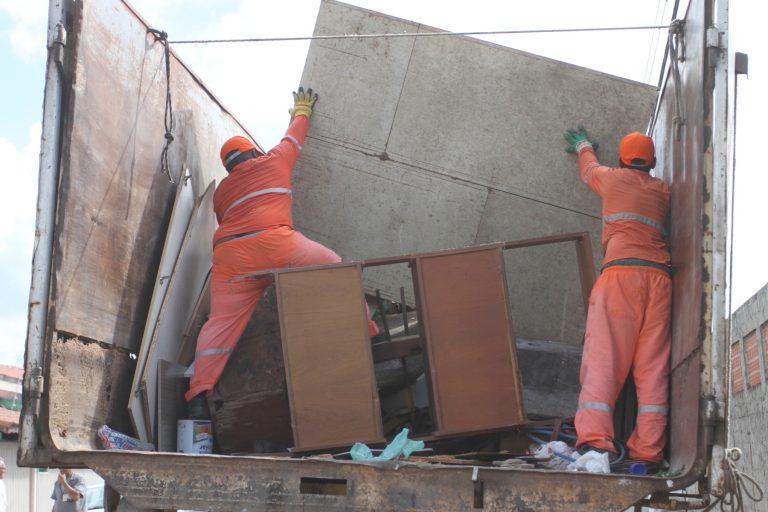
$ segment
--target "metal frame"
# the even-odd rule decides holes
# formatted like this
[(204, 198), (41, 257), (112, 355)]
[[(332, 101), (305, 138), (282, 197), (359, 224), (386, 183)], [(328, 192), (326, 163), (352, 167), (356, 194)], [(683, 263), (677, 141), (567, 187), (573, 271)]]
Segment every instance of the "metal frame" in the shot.
[(32, 266), (24, 376), (23, 386), (25, 399), (21, 416), (19, 447), (19, 458), (26, 463), (31, 463), (38, 458), (35, 453), (38, 448), (38, 432), (36, 421), (40, 412), (40, 401), (43, 391), (43, 377), (50, 287), (59, 173), (62, 122), (64, 77), (63, 63), (66, 44), (66, 21), (69, 2), (62, 0), (51, 0), (49, 6), (47, 45), (48, 51), (42, 127), (40, 161), (35, 238)]

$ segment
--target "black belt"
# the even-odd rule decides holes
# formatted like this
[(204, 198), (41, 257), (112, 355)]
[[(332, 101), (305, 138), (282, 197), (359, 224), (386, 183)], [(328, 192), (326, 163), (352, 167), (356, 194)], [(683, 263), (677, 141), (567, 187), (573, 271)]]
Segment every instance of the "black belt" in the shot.
[(254, 236), (261, 233), (266, 230), (258, 230), (254, 231), (240, 234), (231, 235), (220, 238), (214, 242), (214, 247), (222, 243), (236, 239), (245, 237)]
[(655, 268), (664, 271), (671, 277), (673, 271), (671, 266), (656, 262), (638, 258), (623, 258), (610, 261), (603, 265), (601, 271), (614, 266), (639, 266)]

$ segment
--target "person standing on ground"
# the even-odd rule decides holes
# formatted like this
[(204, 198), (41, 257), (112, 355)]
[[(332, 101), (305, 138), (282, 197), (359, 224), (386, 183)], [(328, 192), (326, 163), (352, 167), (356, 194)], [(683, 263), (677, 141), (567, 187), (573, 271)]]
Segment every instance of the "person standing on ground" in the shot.
[(668, 382), (670, 349), (671, 281), (670, 255), (666, 244), (666, 227), (670, 195), (667, 183), (648, 174), (656, 163), (654, 143), (651, 138), (638, 132), (629, 133), (621, 140), (619, 148), (619, 167), (611, 168), (600, 164), (586, 130), (582, 126), (564, 133), (569, 145), (565, 151), (577, 154), (581, 178), (590, 189), (601, 197), (603, 222), (602, 243), (604, 254), (602, 271), (591, 292), (580, 375), (581, 388), (575, 422), (579, 453), (591, 450), (614, 452), (613, 407), (631, 369), (637, 391), (638, 411), (636, 426), (627, 443), (630, 459), (659, 463), (663, 460), (668, 409)]
[(82, 477), (72, 471), (72, 469), (60, 469), (58, 477), (51, 495), (51, 499), (55, 500), (53, 507), (52, 512), (86, 512), (86, 485)]
[[(193, 374), (185, 398), (189, 401), (211, 393), (270, 279), (252, 279), (234, 280), (237, 276), (267, 269), (338, 263), (342, 260), (335, 252), (309, 239), (294, 229), (291, 213), (292, 204), (291, 173), (307, 132), (312, 110), (319, 96), (310, 89), (304, 91), (301, 87), (294, 94), (294, 107), (289, 110), (291, 120), (285, 135), (279, 144), (264, 155), (249, 139), (236, 135), (224, 143), (220, 152), (221, 161), (228, 174), (217, 187), (214, 196), (214, 208), (219, 225), (213, 237), (213, 265), (211, 279), (211, 309), (209, 318), (198, 335)], [(378, 334), (377, 325), (368, 319), (369, 335)]]

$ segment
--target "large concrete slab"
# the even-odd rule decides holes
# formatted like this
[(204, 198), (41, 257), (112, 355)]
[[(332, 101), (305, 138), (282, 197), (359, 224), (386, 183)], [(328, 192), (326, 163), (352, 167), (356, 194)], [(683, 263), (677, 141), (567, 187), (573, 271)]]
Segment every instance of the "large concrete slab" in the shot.
[[(311, 44), (301, 82), (321, 93), (305, 148), (294, 172), (295, 218), (300, 229), (348, 258), (356, 259), (425, 251), (574, 231), (590, 231), (597, 263), (600, 258), (600, 201), (580, 182), (574, 156), (564, 153), (563, 130), (583, 123), (601, 144), (600, 157), (607, 163), (617, 162), (617, 143), (624, 132), (644, 129), (653, 109), (655, 91), (652, 87), (467, 37), (443, 37), (316, 40)], [(581, 341), (583, 314), (573, 251), (568, 247), (533, 250), (506, 258), (517, 335), (538, 339)], [(321, 4), (314, 34), (433, 32), (437, 29), (329, 0)], [(394, 271), (366, 271), (366, 289), (381, 289), (385, 296), (398, 299), (400, 285), (410, 289), (408, 271), (404, 268)]]

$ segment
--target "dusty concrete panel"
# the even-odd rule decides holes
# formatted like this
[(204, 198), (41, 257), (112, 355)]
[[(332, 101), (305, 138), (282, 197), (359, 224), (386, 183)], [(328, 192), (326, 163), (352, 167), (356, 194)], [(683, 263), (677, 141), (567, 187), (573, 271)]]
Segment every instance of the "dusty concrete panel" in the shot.
[(428, 163), (438, 172), (559, 206), (599, 215), (599, 203), (587, 188), (579, 183), (574, 157), (564, 152), (563, 131), (582, 122), (602, 145), (598, 155), (609, 165), (617, 162), (617, 138), (627, 131), (643, 129), (653, 108), (653, 90), (625, 80), (469, 38), (417, 38), (408, 66), (408, 72), (398, 103), (397, 114), (387, 148), (390, 158), (402, 157)]
[[(525, 338), (568, 341), (578, 344), (582, 341), (586, 316), (580, 286), (575, 243), (569, 242), (560, 244), (533, 247), (505, 251), (505, 263), (512, 310), (512, 317), (516, 327), (516, 334)], [(495, 191), (489, 194), (477, 236), (477, 243), (484, 243), (500, 240), (515, 240), (568, 232), (588, 231), (592, 233), (599, 233), (601, 221), (593, 216), (574, 212), (510, 194)], [(601, 254), (600, 239), (593, 235), (592, 240), (593, 255)]]
[[(584, 123), (601, 145), (599, 156), (608, 164), (616, 162), (619, 137), (627, 131), (643, 130), (653, 108), (655, 92), (652, 87), (466, 37), (429, 37), (313, 41), (301, 81), (321, 93), (309, 134), (294, 174), (295, 220), (299, 228), (349, 259), (401, 254), (573, 231), (589, 231), (593, 239), (596, 264), (600, 259), (600, 201), (579, 179), (575, 158), (564, 152), (563, 130)], [(514, 315), (517, 334), (533, 338), (580, 340), (584, 313), (578, 295), (578, 273), (568, 258), (570, 247), (537, 250), (534, 265), (510, 291), (513, 301), (525, 306)], [(328, 0), (321, 4), (315, 34), (420, 32), (436, 29)], [(399, 287), (410, 281), (407, 269), (386, 272), (366, 269), (365, 285), (368, 290), (380, 288), (386, 297), (398, 299)], [(513, 271), (521, 263), (507, 257)], [(555, 321), (548, 315), (556, 309)]]

